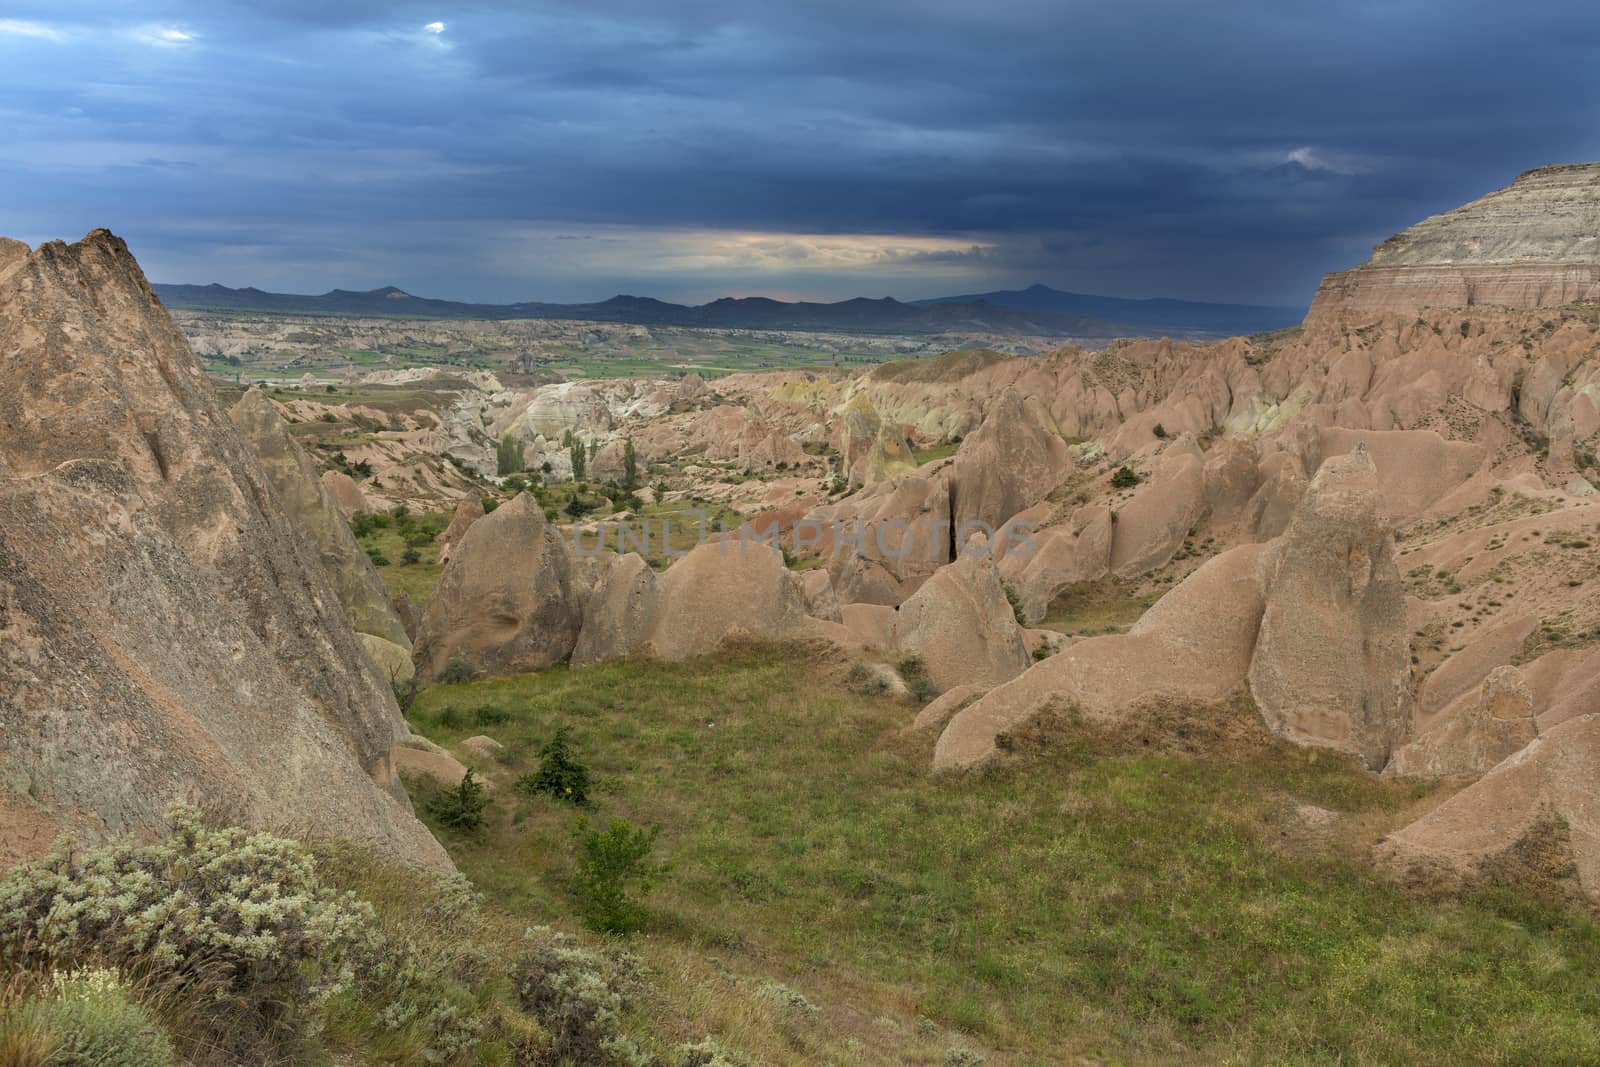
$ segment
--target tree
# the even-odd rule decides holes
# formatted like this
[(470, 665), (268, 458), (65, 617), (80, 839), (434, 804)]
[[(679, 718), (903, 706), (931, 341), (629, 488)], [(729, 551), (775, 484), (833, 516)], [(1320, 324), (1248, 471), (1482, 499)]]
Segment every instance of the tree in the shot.
[(570, 452), (574, 481), (585, 481), (587, 457), (582, 442), (576, 441), (571, 445)]
[(522, 445), (509, 433), (504, 436), (497, 449), (497, 474), (502, 477), (518, 473), (524, 469), (524, 462)]
[(623, 477), (622, 486), (627, 492), (631, 493), (639, 487), (638, 468), (634, 444), (631, 438), (625, 439), (623, 459)]

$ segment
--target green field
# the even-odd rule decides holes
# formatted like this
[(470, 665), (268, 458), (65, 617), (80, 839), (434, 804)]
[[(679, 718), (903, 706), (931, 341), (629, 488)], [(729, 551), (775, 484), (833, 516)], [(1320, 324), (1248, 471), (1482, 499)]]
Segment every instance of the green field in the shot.
[[(1007, 768), (938, 780), (927, 775), (932, 738), (906, 732), (915, 707), (852, 690), (845, 664), (799, 651), (752, 648), (689, 664), (632, 662), (427, 689), (411, 712), (413, 728), (445, 744), (487, 731), (509, 750), (485, 768), (497, 784), (486, 830), (470, 835), (439, 831), (450, 852), (498, 910), (528, 922), (576, 923), (571, 833), (579, 818), (659, 825), (658, 858), (667, 864), (644, 930), (629, 941), (653, 972), (649, 1025), (672, 1041), (715, 1034), (767, 1064), (943, 1064), (954, 1050), (977, 1049), (993, 1064), (1125, 1063), (1572, 1064), (1600, 1062), (1600, 930), (1591, 919), (1502, 886), (1457, 899), (1426, 899), (1387, 885), (1363, 861), (1367, 843), (1413, 811), (1421, 796), (1341, 762), (1267, 742), (1248, 708), (1211, 710), (1180, 746), (1156, 729), (1114, 739), (1064, 724), (1042, 750), (1023, 745)], [(599, 781), (592, 810), (521, 796), (507, 786), (534, 764), (537, 745), (564, 724)], [(1344, 830), (1326, 842), (1298, 840), (1287, 815), (1300, 803), (1339, 812)], [(787, 1009), (760, 992), (774, 981), (803, 998), (808, 1010)]]

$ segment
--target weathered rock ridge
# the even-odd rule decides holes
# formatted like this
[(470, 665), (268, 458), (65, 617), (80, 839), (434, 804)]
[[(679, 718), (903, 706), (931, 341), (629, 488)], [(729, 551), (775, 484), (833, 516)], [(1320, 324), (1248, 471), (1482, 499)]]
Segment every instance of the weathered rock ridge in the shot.
[(121, 240), (99, 229), (75, 245), (51, 242), (33, 251), (15, 241), (0, 245), (0, 498), (0, 806), (23, 816), (0, 822), (0, 849), (8, 859), (48, 846), (39, 827), (75, 830), (90, 836), (144, 831), (159, 825), (170, 801), (187, 801), (229, 822), (354, 839), (402, 861), (448, 867), (444, 852), (413, 816), (393, 770), (394, 744), (407, 733), (389, 688), (348, 625), (344, 604), (315, 547), (294, 526), (273, 480), (233, 429), (192, 355)]

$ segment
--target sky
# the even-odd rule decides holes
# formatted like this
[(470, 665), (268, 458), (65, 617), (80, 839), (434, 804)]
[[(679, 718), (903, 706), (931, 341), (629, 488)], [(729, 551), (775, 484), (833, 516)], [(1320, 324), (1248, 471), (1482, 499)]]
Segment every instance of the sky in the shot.
[(1494, 189), (1535, 165), (1600, 159), (1600, 5), (1576, 0), (1372, 0), (1312, 3), (1301, 0), (565, 0), (463, 3), (368, 0), (2, 0), (0, 37), (0, 232), (35, 243), (106, 226), (126, 238), (152, 279), (309, 292), (393, 284), (423, 296), (480, 301), (604, 299), (617, 291), (696, 303), (722, 295), (814, 299), (927, 297), (1044, 283), (1088, 293), (1304, 305), (1324, 272), (1358, 264), (1389, 233)]

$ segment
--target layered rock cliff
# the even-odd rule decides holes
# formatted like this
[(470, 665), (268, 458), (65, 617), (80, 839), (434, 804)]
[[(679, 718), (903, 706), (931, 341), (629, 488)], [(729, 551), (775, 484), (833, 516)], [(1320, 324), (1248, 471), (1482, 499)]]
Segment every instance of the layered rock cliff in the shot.
[(1527, 309), (1600, 299), (1600, 163), (1546, 166), (1525, 172), (1513, 184), (1456, 209), (1429, 218), (1379, 244), (1367, 264), (1326, 276), (1310, 310), (1310, 319), (1353, 313), (1414, 313), (1426, 307), (1500, 306)]

